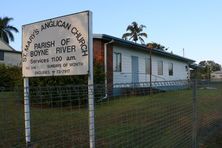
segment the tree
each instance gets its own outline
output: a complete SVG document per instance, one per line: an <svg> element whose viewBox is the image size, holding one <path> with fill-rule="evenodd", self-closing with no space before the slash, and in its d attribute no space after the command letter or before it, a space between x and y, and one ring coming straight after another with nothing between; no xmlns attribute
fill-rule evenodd
<svg viewBox="0 0 222 148"><path fill-rule="evenodd" d="M133 22L129 25L128 26L126 30L127 32L122 35L122 38L126 40L132 40L136 43L139 40L143 45L144 43L143 37L145 37L147 38L147 34L143 32L143 29L147 27L144 25L138 25L138 23L134 21L135 22Z"/></svg>
<svg viewBox="0 0 222 148"><path fill-rule="evenodd" d="M215 61L208 60L206 61L201 61L199 64L199 66L207 68L210 68L212 72L213 71L217 71L221 70L221 65L217 63L213 62Z"/></svg>
<svg viewBox="0 0 222 148"><path fill-rule="evenodd" d="M10 41L14 41L14 37L12 32L16 32L16 33L18 32L17 28L14 27L10 25L9 24L11 20L12 22L13 18L5 17L1 18L3 17L0 17L0 38L6 42L7 43L9 43L9 39Z"/></svg>
<svg viewBox="0 0 222 148"><path fill-rule="evenodd" d="M198 65L198 66L202 68L199 69L199 74L201 78L206 79L210 79L211 74L212 72L221 70L221 65L213 61L209 60L203 60L205 61L200 61Z"/></svg>
<svg viewBox="0 0 222 148"><path fill-rule="evenodd" d="M164 46L160 44L153 42L152 43L148 43L147 46L148 48L153 49L159 49L165 51L163 50L167 50L169 49Z"/></svg>

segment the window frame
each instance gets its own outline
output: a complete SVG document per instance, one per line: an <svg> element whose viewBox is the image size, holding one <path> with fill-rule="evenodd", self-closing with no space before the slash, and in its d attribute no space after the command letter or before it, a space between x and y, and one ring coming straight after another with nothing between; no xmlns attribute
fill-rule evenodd
<svg viewBox="0 0 222 148"><path fill-rule="evenodd" d="M188 65L185 65L185 69L187 73L188 71Z"/></svg>
<svg viewBox="0 0 222 148"><path fill-rule="evenodd" d="M173 71L174 68L173 63L169 63L168 66L168 72L169 76L173 76L174 70Z"/></svg>
<svg viewBox="0 0 222 148"><path fill-rule="evenodd" d="M163 61L161 60L159 61L158 62L157 67L158 65L157 70L157 74L159 75L163 75ZM161 64L161 65L160 66L160 64Z"/></svg>

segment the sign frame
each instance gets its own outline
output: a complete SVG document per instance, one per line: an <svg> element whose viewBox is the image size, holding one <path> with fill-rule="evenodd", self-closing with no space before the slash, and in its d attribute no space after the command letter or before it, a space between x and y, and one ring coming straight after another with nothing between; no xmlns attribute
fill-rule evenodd
<svg viewBox="0 0 222 148"><path fill-rule="evenodd" d="M88 78L88 108L89 116L88 114L89 132L89 138L90 148L95 148L95 131L94 112L94 82L93 77L94 79L93 72L93 33L92 28L93 30L92 23L92 12L90 11L84 11L80 12L68 15L61 16L61 17L68 16L81 13L87 13L88 17L88 66L88 72L87 70ZM30 115L31 117L30 110L30 96L29 92L30 88L29 83L29 75L28 77L23 75L24 83L24 110L25 134L26 146L29 147L31 143L31 132ZM23 47L23 32L22 35L22 50L24 50ZM54 17L56 18L51 18L53 19L60 18L58 17ZM41 21L38 22L40 22L47 21L45 20ZM46 19L49 20L51 19ZM33 24L35 23L30 23ZM29 25L31 24L26 24ZM23 69L23 64L22 67Z"/></svg>
<svg viewBox="0 0 222 148"><path fill-rule="evenodd" d="M38 21L33 23L26 24L22 26L22 73L23 77L31 77L54 76L79 75L87 75L89 71L89 63L88 59L90 47L89 46L89 36L90 24L89 19L90 11L84 11L80 12L71 14ZM84 55L80 56L81 52ZM56 33L58 29L60 32ZM81 18L82 15L85 18ZM50 32L50 35L46 34ZM62 53L66 51L68 53ZM67 34L67 38L65 34Z"/></svg>

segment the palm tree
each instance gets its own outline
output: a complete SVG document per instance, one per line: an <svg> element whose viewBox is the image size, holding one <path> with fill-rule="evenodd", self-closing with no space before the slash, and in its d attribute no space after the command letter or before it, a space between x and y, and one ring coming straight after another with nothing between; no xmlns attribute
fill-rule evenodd
<svg viewBox="0 0 222 148"><path fill-rule="evenodd" d="M1 18L3 17L0 17L0 38L6 42L7 43L9 43L9 38L10 40L10 41L14 41L14 37L12 33L12 31L17 33L18 32L17 28L14 27L10 25L9 24L11 20L12 22L13 18L5 17Z"/></svg>
<svg viewBox="0 0 222 148"><path fill-rule="evenodd" d="M126 31L130 31L125 33L124 33L122 37L123 39L128 40L129 37L129 40L132 40L136 43L139 39L141 43L144 44L143 36L144 37L148 38L147 37L147 34L143 32L143 29L147 27L145 25L141 25L139 26L137 22L133 21L135 22L133 22L129 25L128 26L126 30Z"/></svg>

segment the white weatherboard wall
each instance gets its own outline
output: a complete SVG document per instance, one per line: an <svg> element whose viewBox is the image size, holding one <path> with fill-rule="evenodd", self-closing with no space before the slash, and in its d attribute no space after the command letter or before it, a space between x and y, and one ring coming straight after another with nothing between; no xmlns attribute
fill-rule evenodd
<svg viewBox="0 0 222 148"><path fill-rule="evenodd" d="M129 49L124 47L114 46L113 48L113 52L121 53L122 57L122 71L120 72L113 72L113 82L114 84L121 83L132 83L132 66L131 64L132 60L132 56L137 56L138 58L139 74L139 82L149 82L150 80L150 76L149 74L145 74L145 59L149 57L149 53L144 51L142 51L139 49ZM186 69L187 63L168 58L154 55L152 55L152 81L160 81L179 80L185 80L189 78L189 70L187 71ZM163 61L163 75L158 75L158 61L162 61L161 60ZM173 76L169 76L168 68L169 64L169 63L173 63Z"/></svg>
<svg viewBox="0 0 222 148"><path fill-rule="evenodd" d="M8 65L17 66L21 66L21 53L13 52L4 51L2 50L4 53L4 60L0 60L0 63Z"/></svg>
<svg viewBox="0 0 222 148"><path fill-rule="evenodd" d="M12 66L21 66L21 53L16 51L8 44L0 39L0 52L3 53L4 57L4 59L2 60L0 60L0 64L4 64Z"/></svg>

